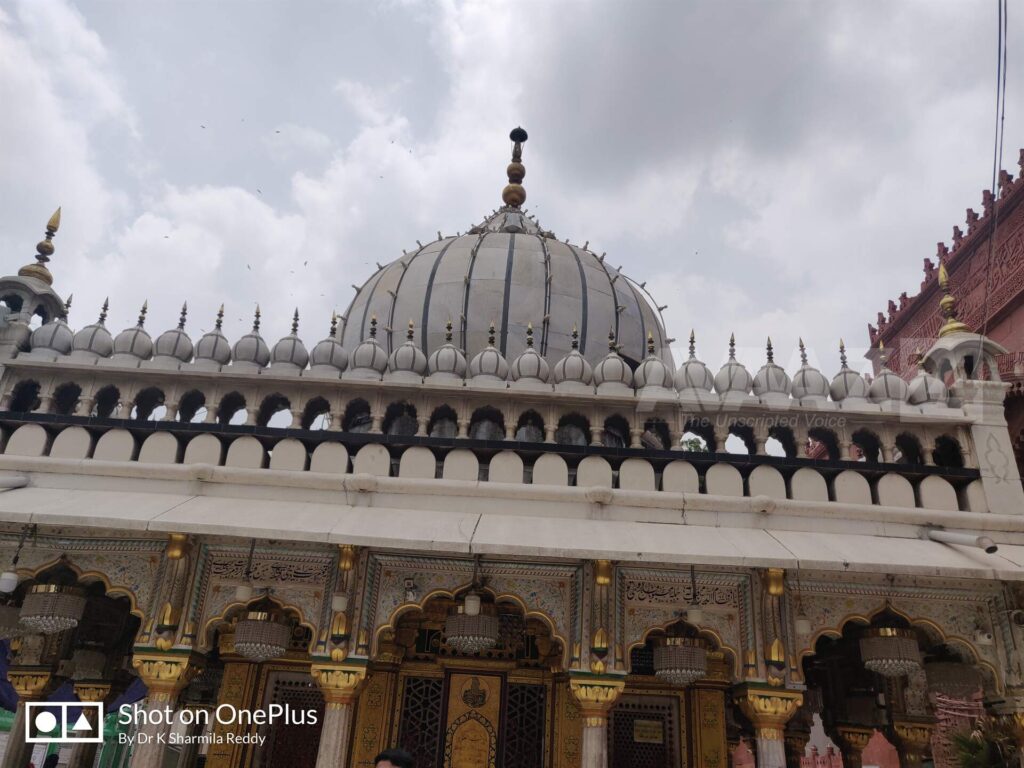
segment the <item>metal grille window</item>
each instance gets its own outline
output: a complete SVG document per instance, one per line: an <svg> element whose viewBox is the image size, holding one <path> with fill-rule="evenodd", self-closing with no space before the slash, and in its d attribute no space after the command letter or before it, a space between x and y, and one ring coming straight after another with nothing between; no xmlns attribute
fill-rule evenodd
<svg viewBox="0 0 1024 768"><path fill-rule="evenodd" d="M546 687L542 685L512 684L508 686L504 739L503 768L537 768L545 764L544 756L547 745L545 737Z"/></svg>
<svg viewBox="0 0 1024 768"><path fill-rule="evenodd" d="M623 698L612 710L608 732L609 768L664 768L678 766L677 703L675 699L664 697L646 697L637 696Z"/></svg>
<svg viewBox="0 0 1024 768"><path fill-rule="evenodd" d="M438 756L440 752L442 725L442 697L443 681L437 678L407 677L404 685L399 733L398 738L399 746L410 753L417 768L438 768Z"/></svg>

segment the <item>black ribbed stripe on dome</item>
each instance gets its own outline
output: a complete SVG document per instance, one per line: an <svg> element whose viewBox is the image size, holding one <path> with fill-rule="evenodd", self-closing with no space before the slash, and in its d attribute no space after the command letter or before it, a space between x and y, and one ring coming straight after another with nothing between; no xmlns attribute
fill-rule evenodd
<svg viewBox="0 0 1024 768"><path fill-rule="evenodd" d="M440 264L447 251L457 238L451 238L444 246L438 254L431 269L426 287L424 301L420 332L421 340L421 349L425 355L428 351L428 337L430 302L434 280Z"/></svg>
<svg viewBox="0 0 1024 768"><path fill-rule="evenodd" d="M389 315L387 335L388 344L386 350L389 354L394 349L393 338L394 320L394 316L401 284L412 265L413 261L420 255L426 246L420 246L418 249L406 263L404 268L395 287L392 297L392 303Z"/></svg>
<svg viewBox="0 0 1024 768"><path fill-rule="evenodd" d="M619 332L619 310L618 295L613 281L609 271L603 260L599 259L597 260L608 279L613 303L614 327L614 335L616 340L618 340Z"/></svg>
<svg viewBox="0 0 1024 768"><path fill-rule="evenodd" d="M581 311L582 315L580 327L580 353L585 355L586 347L588 320L588 289L585 271L578 253L575 247L570 245L569 247L575 258L578 268L581 284Z"/></svg>
<svg viewBox="0 0 1024 768"><path fill-rule="evenodd" d="M647 338L647 334L646 323L643 308L644 301L640 296L636 288L628 278L622 275L621 279L625 280L637 304L637 309L641 327L641 348L646 352ZM659 350L661 345L659 338ZM658 357L661 356L659 351Z"/></svg>
<svg viewBox="0 0 1024 768"><path fill-rule="evenodd" d="M510 304L511 280L514 261L515 233L511 233L508 248L505 277L502 316L500 338L500 351L503 356L507 356L507 351L506 347L507 341Z"/></svg>
<svg viewBox="0 0 1024 768"><path fill-rule="evenodd" d="M549 340L550 330L551 286L551 257L544 237L535 235L540 243L543 255L544 269L544 293L543 316L540 349L540 355L546 357Z"/></svg>
<svg viewBox="0 0 1024 768"><path fill-rule="evenodd" d="M469 268L465 280L465 286L462 316L460 324L461 346L463 351L467 356L469 353L467 339L468 317L468 312L470 296L470 288L472 281L472 276L478 252L484 240L489 233L485 231L480 236L476 244L471 250Z"/></svg>
<svg viewBox="0 0 1024 768"><path fill-rule="evenodd" d="M357 345L366 339L366 325L370 308L375 290L388 267L383 267L370 279L374 281L365 302L363 313L360 324L360 334L355 343ZM343 337L347 327L348 320L346 320L346 327L343 331Z"/></svg>

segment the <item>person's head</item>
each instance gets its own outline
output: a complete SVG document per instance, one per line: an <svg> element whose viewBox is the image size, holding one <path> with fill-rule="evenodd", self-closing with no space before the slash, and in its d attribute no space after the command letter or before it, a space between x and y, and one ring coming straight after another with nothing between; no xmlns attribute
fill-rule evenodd
<svg viewBox="0 0 1024 768"><path fill-rule="evenodd" d="M378 754L374 760L374 768L415 768L412 755L400 749L390 749Z"/></svg>
<svg viewBox="0 0 1024 768"><path fill-rule="evenodd" d="M43 768L57 768L59 761L59 754L54 753L47 756L44 761Z"/></svg>

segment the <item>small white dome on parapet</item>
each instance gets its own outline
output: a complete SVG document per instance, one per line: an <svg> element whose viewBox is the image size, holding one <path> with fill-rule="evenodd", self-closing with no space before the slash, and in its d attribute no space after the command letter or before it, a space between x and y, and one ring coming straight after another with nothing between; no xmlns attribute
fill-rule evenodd
<svg viewBox="0 0 1024 768"><path fill-rule="evenodd" d="M866 400L868 392L868 384L862 375L849 368L847 360L845 344L840 340L840 354L841 368L830 384L830 394L833 401L838 402L849 400Z"/></svg>
<svg viewBox="0 0 1024 768"><path fill-rule="evenodd" d="M613 330L609 330L608 339L609 353L598 362L594 369L593 380L598 393L623 394L632 394L633 388L633 371L619 353L615 335Z"/></svg>
<svg viewBox="0 0 1024 768"><path fill-rule="evenodd" d="M592 382L594 377L592 367L579 351L579 331L574 325L572 333L571 350L557 362L553 368L552 375L556 390L591 392L593 388Z"/></svg>
<svg viewBox="0 0 1024 768"><path fill-rule="evenodd" d="M297 307L294 312L292 325L290 334L280 339L275 345L271 353L270 364L272 369L280 373L299 372L305 369L309 361L309 355L298 333L299 314Z"/></svg>
<svg viewBox="0 0 1024 768"><path fill-rule="evenodd" d="M388 360L388 370L384 377L387 380L401 380L413 382L420 382L427 369L427 360L422 350L416 345L413 321L409 320L405 343L394 349Z"/></svg>
<svg viewBox="0 0 1024 768"><path fill-rule="evenodd" d="M338 338L337 329L337 315L333 312L328 336L316 344L310 354L310 372L315 375L322 376L336 376L347 369L349 362L349 355Z"/></svg>
<svg viewBox="0 0 1024 768"><path fill-rule="evenodd" d="M526 333L526 347L522 353L514 359L509 368L509 377L511 381L511 388L522 389L549 389L548 381L550 374L549 363L534 349L533 330L532 323L528 323Z"/></svg>
<svg viewBox="0 0 1024 768"><path fill-rule="evenodd" d="M884 345L879 344L881 369L879 373L871 383L868 389L868 399L874 403L897 402L901 403L906 400L908 391L907 384L902 378L887 367L888 355L884 349Z"/></svg>
<svg viewBox="0 0 1024 768"><path fill-rule="evenodd" d="M943 407L947 405L948 395L948 390L944 382L926 370L922 353L918 350L917 357L918 374L908 383L907 394L907 402L911 404L926 407Z"/></svg>
<svg viewBox="0 0 1024 768"><path fill-rule="evenodd" d="M208 332L201 337L195 348L195 363L197 367L212 368L218 368L231 363L231 346L222 331L224 308L223 303L218 311L214 329Z"/></svg>
<svg viewBox="0 0 1024 768"><path fill-rule="evenodd" d="M745 396L749 394L753 385L753 380L749 372L742 363L737 361L735 355L735 338L733 334L730 338L729 347L729 358L714 378L715 391L723 397L741 395Z"/></svg>
<svg viewBox="0 0 1024 768"><path fill-rule="evenodd" d="M496 329L492 322L489 327L488 346L475 355L469 364L468 369L471 384L476 385L494 387L505 387L509 369L508 365L503 355L494 345L496 337Z"/></svg>
<svg viewBox="0 0 1024 768"><path fill-rule="evenodd" d="M452 322L450 318L446 324L445 343L434 351L429 357L427 362L428 380L459 380L464 379L468 367L466 359L462 351L453 345Z"/></svg>
<svg viewBox="0 0 1024 768"><path fill-rule="evenodd" d="M243 369L261 369L266 367L270 360L270 351L266 343L261 336L259 332L261 312L258 305L255 310L253 327L251 331L240 338L235 344L232 351L233 365Z"/></svg>
<svg viewBox="0 0 1024 768"><path fill-rule="evenodd" d="M344 378L379 380L386 369L388 364L388 355L376 339L378 321L375 316L370 319L369 336L356 346L351 356L351 366L344 374Z"/></svg>
<svg viewBox="0 0 1024 768"><path fill-rule="evenodd" d="M808 363L805 345L801 337L799 343L801 366L792 379L791 395L798 400L827 400L830 393L830 386L828 380L819 370Z"/></svg>
<svg viewBox="0 0 1024 768"><path fill-rule="evenodd" d="M194 346L190 338L184 329L187 313L187 304L183 304L177 327L166 331L158 337L154 345L154 363L164 360L168 362L181 363L187 363L193 358Z"/></svg>
<svg viewBox="0 0 1024 768"><path fill-rule="evenodd" d="M140 312L136 326L127 328L117 335L113 343L113 354L110 361L115 364L137 366L142 360L148 360L152 357L154 346L152 339L144 327L145 317L148 311L148 302L144 302Z"/></svg>
<svg viewBox="0 0 1024 768"><path fill-rule="evenodd" d="M647 341L647 355L638 366L634 372L634 381L637 391L659 392L672 389L673 373L655 352L655 345L653 334L649 333Z"/></svg>
<svg viewBox="0 0 1024 768"><path fill-rule="evenodd" d="M698 392L702 393L711 392L714 385L714 378L705 364L696 357L695 335L692 329L689 340L689 357L676 372L673 381L676 391Z"/></svg>

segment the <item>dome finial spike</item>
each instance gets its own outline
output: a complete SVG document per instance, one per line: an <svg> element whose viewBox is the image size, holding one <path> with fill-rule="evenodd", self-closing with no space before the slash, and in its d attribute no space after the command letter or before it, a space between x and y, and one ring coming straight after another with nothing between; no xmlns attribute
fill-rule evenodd
<svg viewBox="0 0 1024 768"><path fill-rule="evenodd" d="M297 306L294 311L292 324L291 329L292 335L298 335L299 319L299 312Z"/></svg>
<svg viewBox="0 0 1024 768"><path fill-rule="evenodd" d="M729 360L735 360L735 337L734 333L731 333L729 343Z"/></svg>
<svg viewBox="0 0 1024 768"><path fill-rule="evenodd" d="M37 252L36 259L38 263L43 264L49 261L54 251L52 240L59 228L61 217L61 209L59 206L47 222L45 235L45 239L37 244Z"/></svg>
<svg viewBox="0 0 1024 768"><path fill-rule="evenodd" d="M224 313L224 304L222 303L219 307L215 322L215 327L219 332L222 328Z"/></svg>
<svg viewBox="0 0 1024 768"><path fill-rule="evenodd" d="M924 360L925 356L920 346L918 346L915 351L915 360L917 368L922 372L925 371L925 367Z"/></svg>
<svg viewBox="0 0 1024 768"><path fill-rule="evenodd" d="M100 325L104 325L106 320L109 308L109 297L106 297L101 308L101 312L99 316L98 323Z"/></svg>
<svg viewBox="0 0 1024 768"><path fill-rule="evenodd" d="M695 333L692 328L689 337L689 359L693 360L696 359L695 350Z"/></svg>
<svg viewBox="0 0 1024 768"><path fill-rule="evenodd" d="M774 362L773 357L773 345L770 337L767 337L766 351L767 357L767 362L770 364Z"/></svg>
<svg viewBox="0 0 1024 768"><path fill-rule="evenodd" d="M329 337L334 338L337 332L337 315L336 311L332 310L332 313L329 331Z"/></svg>
<svg viewBox="0 0 1024 768"><path fill-rule="evenodd" d="M571 347L574 351L579 349L579 333L578 328L576 323L574 321L571 334Z"/></svg>
<svg viewBox="0 0 1024 768"><path fill-rule="evenodd" d="M408 341L412 342L414 339L414 321L410 318L408 322L406 337Z"/></svg>
<svg viewBox="0 0 1024 768"><path fill-rule="evenodd" d="M64 303L64 310L63 317L67 318L69 312L72 304L73 298L73 294L69 294L67 298Z"/></svg>
<svg viewBox="0 0 1024 768"><path fill-rule="evenodd" d="M186 321L187 313L187 302L183 302L179 318L178 329L180 330L184 330Z"/></svg>
<svg viewBox="0 0 1024 768"><path fill-rule="evenodd" d="M608 346L609 352L616 352L616 340L614 328L610 326L608 334Z"/></svg>
<svg viewBox="0 0 1024 768"><path fill-rule="evenodd" d="M445 342L451 344L453 337L453 322L451 317L449 316L446 323L445 330Z"/></svg>
<svg viewBox="0 0 1024 768"><path fill-rule="evenodd" d="M532 321L529 321L527 326L526 333L526 343L527 347L532 349L534 344L533 335L533 330Z"/></svg>
<svg viewBox="0 0 1024 768"><path fill-rule="evenodd" d="M844 370L848 368L848 364L846 352L846 348L844 340L841 338L839 342L839 348L841 367Z"/></svg>
<svg viewBox="0 0 1024 768"><path fill-rule="evenodd" d="M260 327L260 323L261 313L259 304L257 304L255 308L253 328L252 331L254 333L258 333Z"/></svg>
<svg viewBox="0 0 1024 768"><path fill-rule="evenodd" d="M889 354L885 348L884 341L880 340L879 341L878 349L879 353L879 360L881 368L883 369L887 368L887 364L889 359Z"/></svg>
<svg viewBox="0 0 1024 768"><path fill-rule="evenodd" d="M148 300L144 300L144 302L141 308L140 313L138 318L137 327L141 328L144 327L145 318L148 312Z"/></svg>
<svg viewBox="0 0 1024 768"><path fill-rule="evenodd" d="M647 349L648 355L654 356L655 351L655 345L654 341L653 332L648 331L647 340Z"/></svg>
<svg viewBox="0 0 1024 768"><path fill-rule="evenodd" d="M969 332L969 328L958 319L957 300L951 293L949 275L944 261L939 260L938 283L943 295L939 302L940 313L946 319L938 334L940 338L956 333Z"/></svg>
<svg viewBox="0 0 1024 768"><path fill-rule="evenodd" d="M800 336L798 346L799 348L802 366L807 366L808 364L806 349L803 339Z"/></svg>
<svg viewBox="0 0 1024 768"><path fill-rule="evenodd" d="M376 315L372 314L370 322L370 330L369 332L371 340L376 338L378 321Z"/></svg>
<svg viewBox="0 0 1024 768"><path fill-rule="evenodd" d="M493 347L495 343L496 337L496 329L494 321L490 322L488 334L489 332L488 340L489 346Z"/></svg>
<svg viewBox="0 0 1024 768"><path fill-rule="evenodd" d="M526 192L522 185L522 181L525 176L525 168L522 162L522 145L528 138L527 132L520 127L511 130L510 139L513 143L512 159L507 168L508 183L502 192L502 198L505 205L518 210L526 200Z"/></svg>

